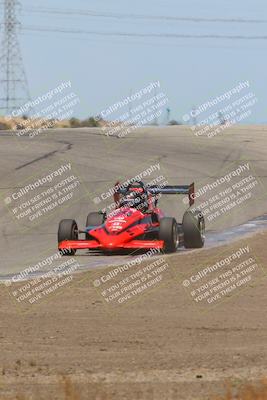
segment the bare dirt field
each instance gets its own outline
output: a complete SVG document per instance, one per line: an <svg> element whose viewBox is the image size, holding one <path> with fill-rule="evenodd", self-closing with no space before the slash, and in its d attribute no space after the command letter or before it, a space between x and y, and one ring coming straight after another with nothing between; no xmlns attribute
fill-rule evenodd
<svg viewBox="0 0 267 400"><path fill-rule="evenodd" d="M201 266L209 265L211 259L218 257L218 249L203 250L166 257L172 271L172 277L152 292L139 295L137 301L122 305L115 309L104 301L102 297L92 285L93 271L77 274L71 287L60 294L52 297L46 302L34 305L25 313L17 308L9 294L10 289L1 284L0 298L1 326L1 378L0 382L1 399L14 399L17 394L22 399L167 399L208 400L225 391L225 382L230 381L235 388L245 381L256 382L267 375L266 360L267 321L264 314L267 298L267 284L264 276L267 251L266 244L267 234L263 232L220 249L225 254L248 245L262 269L260 276L235 293L229 293L218 305L208 304L200 308L190 297L181 283L190 271L199 271Z"/></svg>

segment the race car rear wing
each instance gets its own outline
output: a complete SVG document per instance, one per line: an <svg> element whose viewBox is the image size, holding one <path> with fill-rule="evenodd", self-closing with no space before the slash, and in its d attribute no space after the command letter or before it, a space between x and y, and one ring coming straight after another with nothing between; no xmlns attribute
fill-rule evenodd
<svg viewBox="0 0 267 400"><path fill-rule="evenodd" d="M163 186L157 185L147 185L145 186L142 182L138 182L144 189L145 190L153 195L162 194L177 194L188 195L189 200L189 204L191 207L194 203L195 193L194 185L194 182L189 185L167 185ZM121 188L119 182L116 182L115 186L115 190L113 195L115 204L118 204L120 197L120 195L125 193L127 190L127 188Z"/></svg>
<svg viewBox="0 0 267 400"><path fill-rule="evenodd" d="M158 185L147 186L147 190L152 194L179 194L188 195L189 200L189 204L190 206L194 204L194 197L195 191L194 186L194 182L189 185L174 185L156 186Z"/></svg>

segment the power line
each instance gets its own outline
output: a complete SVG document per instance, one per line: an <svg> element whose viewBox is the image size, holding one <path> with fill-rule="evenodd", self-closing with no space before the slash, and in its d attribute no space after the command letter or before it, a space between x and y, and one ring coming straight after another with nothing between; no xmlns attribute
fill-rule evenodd
<svg viewBox="0 0 267 400"><path fill-rule="evenodd" d="M248 35L229 35L207 34L196 34L156 33L144 33L122 32L117 32L113 31L109 32L89 30L85 30L79 29L78 30L55 27L29 26L25 26L21 29L28 31L34 31L56 33L60 33L82 35L110 36L125 37L151 38L161 38L196 39L216 39L239 40L267 40L267 35L254 35L256 36Z"/></svg>
<svg viewBox="0 0 267 400"><path fill-rule="evenodd" d="M81 10L77 9L66 9L64 10L56 8L41 7L31 6L25 6L23 9L27 12L37 13L41 14L45 14L64 15L90 17L98 17L107 18L118 19L151 20L179 21L201 23L201 22L216 23L239 23L246 24L244 23L255 24L267 24L267 19L257 19L235 18L216 18L194 17L163 16L140 14L110 13L112 12L99 12L85 9Z"/></svg>
<svg viewBox="0 0 267 400"><path fill-rule="evenodd" d="M24 68L17 35L17 31L20 24L17 18L17 11L21 4L16 0L4 0L4 30L0 60L0 71L1 75L0 80L0 84L3 94L0 98L0 109L4 109L7 114L11 112L18 107L30 99L28 84Z"/></svg>

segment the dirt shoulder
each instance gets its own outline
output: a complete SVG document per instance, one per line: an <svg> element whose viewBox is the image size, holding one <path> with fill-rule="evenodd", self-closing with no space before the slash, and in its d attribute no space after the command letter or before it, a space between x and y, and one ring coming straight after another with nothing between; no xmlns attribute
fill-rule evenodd
<svg viewBox="0 0 267 400"><path fill-rule="evenodd" d="M267 284L264 276L267 252L267 233L261 233L256 236L235 243L231 246L182 254L167 256L168 275L163 276L162 281L147 290L140 291L134 300L125 301L118 307L106 301L99 287L94 288L91 282L108 273L104 271L76 275L70 287L40 303L32 305L25 313L15 303L10 292L17 287L7 288L1 284L0 295L1 328L0 332L1 350L0 391L2 399L14 398L17 393L28 399L151 399L210 399L224 387L225 380L231 378L235 386L246 379L257 380L267 374L266 363L267 349L266 345L267 321L264 315L267 299ZM181 284L208 266L213 265L249 245L251 256L256 259L260 271L256 278L247 281L239 288L225 294L218 303L198 302L192 296L189 288ZM113 284L120 284L121 278L117 276ZM64 383L64 376L72 380Z"/></svg>

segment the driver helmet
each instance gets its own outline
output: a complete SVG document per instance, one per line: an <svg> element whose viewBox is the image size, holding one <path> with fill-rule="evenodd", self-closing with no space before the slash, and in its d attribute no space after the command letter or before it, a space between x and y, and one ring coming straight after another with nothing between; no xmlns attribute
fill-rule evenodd
<svg viewBox="0 0 267 400"><path fill-rule="evenodd" d="M138 192L140 191L130 190L124 196L121 200L120 205L122 207L128 207L137 209L141 211L142 212L146 211L148 207L147 195L143 192L143 193Z"/></svg>

